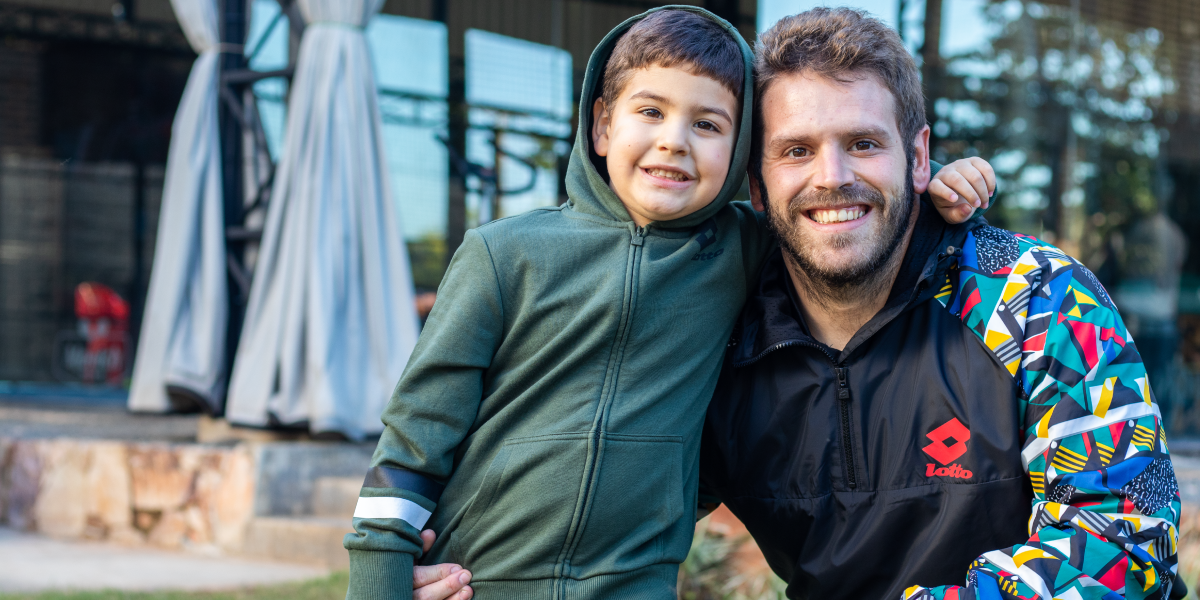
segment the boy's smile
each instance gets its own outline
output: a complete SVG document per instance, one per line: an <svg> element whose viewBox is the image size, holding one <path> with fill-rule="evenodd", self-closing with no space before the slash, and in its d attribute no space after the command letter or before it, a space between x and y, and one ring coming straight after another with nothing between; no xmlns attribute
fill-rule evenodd
<svg viewBox="0 0 1200 600"><path fill-rule="evenodd" d="M594 106L593 146L597 154L606 158L611 187L639 227L651 222L678 219L707 206L718 194L725 182L737 133L733 118L739 113L737 97L720 83L706 76L695 75L680 67L656 67L638 70L631 78L611 108L598 99Z"/></svg>

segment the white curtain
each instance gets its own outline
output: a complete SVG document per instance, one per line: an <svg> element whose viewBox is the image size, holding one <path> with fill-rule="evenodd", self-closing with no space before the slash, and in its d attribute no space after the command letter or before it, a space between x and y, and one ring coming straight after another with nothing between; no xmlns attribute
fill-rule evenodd
<svg viewBox="0 0 1200 600"><path fill-rule="evenodd" d="M243 329L230 383L226 416L233 423L246 425L305 424L314 432L339 432L354 440L382 431L380 416L414 346L418 331L409 266L388 180L372 66L363 28L382 6L384 0L298 0L307 25L301 44L290 98L283 147Z"/></svg>
<svg viewBox="0 0 1200 600"><path fill-rule="evenodd" d="M183 388L219 411L223 399L228 301L224 236L222 180L218 128L219 44L217 0L171 0L175 13L193 49L200 54L193 65L173 124L152 273L140 335L128 405L131 410L161 412L169 410L166 386Z"/></svg>

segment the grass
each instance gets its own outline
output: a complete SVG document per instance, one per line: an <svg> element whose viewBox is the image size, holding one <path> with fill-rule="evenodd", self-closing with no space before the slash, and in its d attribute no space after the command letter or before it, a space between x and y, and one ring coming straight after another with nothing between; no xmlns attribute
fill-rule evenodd
<svg viewBox="0 0 1200 600"><path fill-rule="evenodd" d="M0 600L341 600L345 598L348 581L348 572L337 572L326 578L288 584L223 591L199 592L166 591L160 592L130 592L115 590L93 591L58 591L27 594L0 594Z"/></svg>

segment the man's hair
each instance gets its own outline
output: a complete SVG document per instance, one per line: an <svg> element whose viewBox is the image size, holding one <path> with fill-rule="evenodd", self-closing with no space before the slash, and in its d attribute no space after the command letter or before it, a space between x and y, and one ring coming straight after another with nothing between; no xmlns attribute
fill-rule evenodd
<svg viewBox="0 0 1200 600"><path fill-rule="evenodd" d="M809 73L844 82L851 82L873 74L893 95L896 120L910 166L915 158L913 139L926 123L924 94L916 65L896 31L864 12L846 8L829 8L821 7L782 19L759 36L755 53L755 94L760 103L764 93L779 76L796 73ZM763 129L760 110L755 110L753 163L756 173L760 176Z"/></svg>
<svg viewBox="0 0 1200 600"><path fill-rule="evenodd" d="M716 22L694 12L682 10L661 10L653 13L635 24L618 40L605 68L601 99L610 110L636 70L658 66L666 68L682 66L691 73L711 78L730 90L741 101L745 72L743 57L738 43L729 32Z"/></svg>

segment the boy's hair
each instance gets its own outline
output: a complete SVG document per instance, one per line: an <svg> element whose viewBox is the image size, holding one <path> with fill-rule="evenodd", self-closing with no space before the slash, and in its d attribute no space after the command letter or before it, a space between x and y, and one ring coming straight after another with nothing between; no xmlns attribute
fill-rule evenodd
<svg viewBox="0 0 1200 600"><path fill-rule="evenodd" d="M605 67L601 98L605 106L611 108L635 71L655 66L669 68L682 65L691 73L708 77L720 83L741 100L744 81L744 64L740 46L731 34L715 21L690 11L669 9L655 12L633 25L618 41Z"/></svg>
<svg viewBox="0 0 1200 600"><path fill-rule="evenodd" d="M871 74L877 77L893 96L895 115L910 165L916 154L911 142L926 123L924 95L916 66L898 34L885 24L861 11L845 8L826 8L822 7L784 18L759 36L755 53L755 94L760 100L773 81L781 75L806 72L844 82L854 81ZM762 124L760 111L755 109L753 164L757 172L761 163Z"/></svg>

